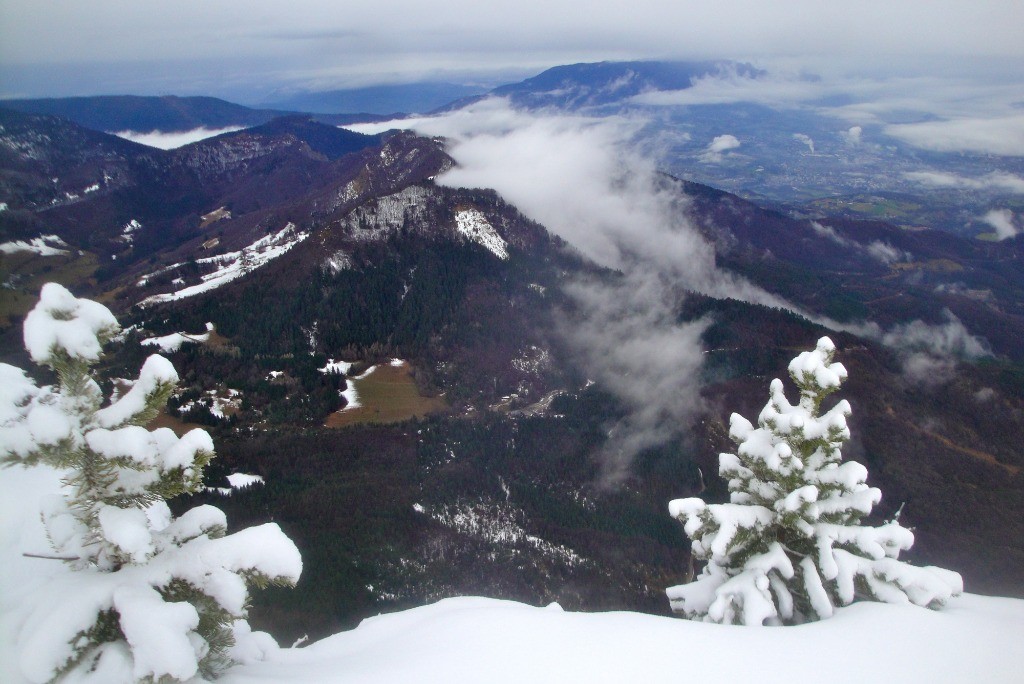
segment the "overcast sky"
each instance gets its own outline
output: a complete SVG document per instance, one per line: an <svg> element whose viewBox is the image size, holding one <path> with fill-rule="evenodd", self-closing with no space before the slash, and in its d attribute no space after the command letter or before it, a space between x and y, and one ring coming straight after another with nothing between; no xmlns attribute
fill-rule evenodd
<svg viewBox="0 0 1024 684"><path fill-rule="evenodd" d="M136 0L0 0L0 93L6 96L117 93L221 94L289 87L322 89L439 78L467 82L512 81L554 65L570 62L648 58L720 58L806 65L807 69L852 68L883 70L894 64L964 64L964 57L1019 65L1024 58L1024 4L1019 0L791 0L702 0L562 1L514 0L426 2L406 0L290 0L188 0L140 2Z"/></svg>

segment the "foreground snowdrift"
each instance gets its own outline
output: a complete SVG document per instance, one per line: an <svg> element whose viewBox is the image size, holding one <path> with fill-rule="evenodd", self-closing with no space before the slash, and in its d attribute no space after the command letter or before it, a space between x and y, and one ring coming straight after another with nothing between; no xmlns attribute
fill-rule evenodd
<svg viewBox="0 0 1024 684"><path fill-rule="evenodd" d="M480 598L449 599L433 605L365 620L358 628L302 648L239 653L239 657L268 659L236 667L218 682L237 684L276 682L416 682L420 684L462 682L609 682L754 681L762 683L896 681L902 684L973 681L989 683L1020 681L1019 648L1024 632L1024 600L963 595L939 612L911 606L859 603L841 610L829 620L797 627L745 627L716 625L625 612L593 614L563 612L556 607L535 608L512 602ZM21 655L12 652L23 614L19 600L65 568L59 561L24 557L23 552L45 553L49 550L38 516L39 499L56 491L57 475L47 468L0 469L0 681L13 684L26 681L18 666Z"/></svg>
<svg viewBox="0 0 1024 684"><path fill-rule="evenodd" d="M220 681L229 684L265 682L415 682L419 684L461 682L659 682L702 681L774 683L887 681L908 683L1021 681L1016 653L1024 632L1024 601L964 594L941 612L916 607L861 603L842 610L831 620L795 627L758 628L707 624L625 612L596 614L566 613L555 607L535 608L512 602L472 597L445 600L433 605L366 620L354 631L338 634L303 649L278 651L269 661L236 668Z"/></svg>

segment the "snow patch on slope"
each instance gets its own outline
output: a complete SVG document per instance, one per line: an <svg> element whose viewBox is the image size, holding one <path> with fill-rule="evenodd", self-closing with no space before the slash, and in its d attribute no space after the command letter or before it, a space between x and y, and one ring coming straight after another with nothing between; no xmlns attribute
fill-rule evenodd
<svg viewBox="0 0 1024 684"><path fill-rule="evenodd" d="M383 239L388 233L400 230L407 220L416 221L423 218L426 208L426 201L430 194L425 188L418 186L410 186L400 192L385 196L366 203L351 212L347 218L348 232L357 239L368 241Z"/></svg>
<svg viewBox="0 0 1024 684"><path fill-rule="evenodd" d="M354 381L364 380L376 370L377 366L375 365L370 367L361 374L351 379L346 382L346 389L339 393L346 400L346 404L340 411L346 411L362 407L359 397L359 393ZM330 363L320 372L330 372L326 369L332 368L332 363L336 363L337 368L344 368L343 373L347 373L352 364L340 361Z"/></svg>
<svg viewBox="0 0 1024 684"><path fill-rule="evenodd" d="M289 222L281 231L260 239L239 251L195 260L198 265L212 265L217 269L203 276L200 283L172 293L151 296L139 303L143 306L182 299L213 290L241 277L283 255L308 237L308 233L298 232L295 225Z"/></svg>
<svg viewBox="0 0 1024 684"><path fill-rule="evenodd" d="M343 250L337 250L325 259L322 266L332 274L336 274L352 268L352 258Z"/></svg>
<svg viewBox="0 0 1024 684"><path fill-rule="evenodd" d="M142 341L141 344L145 346L157 346L165 353L170 353L179 350L183 344L204 343L208 341L211 333L214 328L212 323L206 323L207 332L199 334L191 334L178 332L164 336L149 338Z"/></svg>
<svg viewBox="0 0 1024 684"><path fill-rule="evenodd" d="M339 360L328 359L326 365L318 370L320 372L325 374L332 373L338 373L346 376L353 363Z"/></svg>
<svg viewBox="0 0 1024 684"><path fill-rule="evenodd" d="M483 540L496 546L514 547L525 545L540 551L542 554L567 566L572 567L586 564L586 560L570 548L550 542L526 532L516 519L520 512L510 506L499 504L490 504L482 503L438 507L427 509L423 512L443 525L471 538Z"/></svg>
<svg viewBox="0 0 1024 684"><path fill-rule="evenodd" d="M132 219L123 226L121 239L130 244L134 241L134 237L132 234L141 229L142 225L137 219Z"/></svg>
<svg viewBox="0 0 1024 684"><path fill-rule="evenodd" d="M246 488L254 484L264 484L265 480L262 476L236 472L225 476L230 486L226 487L206 487L205 491L218 494L222 496L231 496L234 491Z"/></svg>
<svg viewBox="0 0 1024 684"><path fill-rule="evenodd" d="M51 256L67 254L70 253L65 249L59 249L68 245L57 235L40 235L39 237L33 238L26 242L21 240L11 241L0 244L0 253L8 254L25 251L37 253L42 256Z"/></svg>
<svg viewBox="0 0 1024 684"><path fill-rule="evenodd" d="M243 473L233 473L227 476L227 479L232 489L241 489L257 483L261 484L265 482L262 476Z"/></svg>
<svg viewBox="0 0 1024 684"><path fill-rule="evenodd" d="M456 214L457 231L471 241L481 245L501 259L508 260L507 244L478 209L463 209Z"/></svg>
<svg viewBox="0 0 1024 684"><path fill-rule="evenodd" d="M235 412L241 409L242 397L242 391L231 388L208 390L198 399L184 403L179 407L182 414L201 406L205 406L213 416L222 420L226 418L229 410Z"/></svg>

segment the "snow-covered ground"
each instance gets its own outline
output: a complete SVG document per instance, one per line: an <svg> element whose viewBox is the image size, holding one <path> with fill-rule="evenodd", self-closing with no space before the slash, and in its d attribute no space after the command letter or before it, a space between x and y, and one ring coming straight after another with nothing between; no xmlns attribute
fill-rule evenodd
<svg viewBox="0 0 1024 684"><path fill-rule="evenodd" d="M377 198L375 202L364 204L358 207L345 218L347 232L356 239L363 241L374 241L383 239L388 235L397 231L408 221L416 224L423 220L428 200L431 195L430 191L420 186L413 185L393 194Z"/></svg>
<svg viewBox="0 0 1024 684"><path fill-rule="evenodd" d="M939 613L918 607L859 603L845 609L829 620L797 627L762 628L715 625L627 612L585 614L564 612L556 606L536 608L509 601L471 597L448 599L432 605L367 619L354 631L340 633L302 649L285 649L272 654L270 660L236 668L219 681L225 684L276 682L358 683L383 682L451 683L456 682L667 682L847 683L888 682L935 684L942 682L1020 682L1019 649L1024 630L1024 601L964 595Z"/></svg>
<svg viewBox="0 0 1024 684"><path fill-rule="evenodd" d="M150 338L146 339L140 343L144 346L156 346L164 352L169 353L179 350L183 344L204 343L208 341L211 333L214 329L213 324L208 322L206 325L207 332L193 334L177 332L164 336Z"/></svg>
<svg viewBox="0 0 1024 684"><path fill-rule="evenodd" d="M137 219L130 219L122 228L122 232L121 239L130 244L134 241L134 233L142 229L142 225Z"/></svg>
<svg viewBox="0 0 1024 684"><path fill-rule="evenodd" d="M242 126L231 126L217 129L209 129L204 127L182 132L164 132L156 130L148 132L143 132L128 130L116 132L110 134L141 144L165 150L173 149L208 138L230 132L241 130Z"/></svg>
<svg viewBox="0 0 1024 684"><path fill-rule="evenodd" d="M233 473L227 476L227 479L232 489L242 489L254 484L260 483L264 483L264 479L262 476L243 473Z"/></svg>
<svg viewBox="0 0 1024 684"><path fill-rule="evenodd" d="M42 256L49 256L60 255L69 253L67 249L60 249L68 245L59 237L55 235L42 235L27 241L21 240L11 241L0 244L0 253L9 254L22 251L34 252Z"/></svg>
<svg viewBox="0 0 1024 684"><path fill-rule="evenodd" d="M346 384L346 389L341 392L340 395L346 399L346 405L341 411L346 411L362 407L355 381L359 381L365 379L375 371L378 366L375 365L370 367L361 374L348 380Z"/></svg>
<svg viewBox="0 0 1024 684"><path fill-rule="evenodd" d="M318 370L322 373L338 373L346 376L353 363L339 360L328 359L326 365Z"/></svg>

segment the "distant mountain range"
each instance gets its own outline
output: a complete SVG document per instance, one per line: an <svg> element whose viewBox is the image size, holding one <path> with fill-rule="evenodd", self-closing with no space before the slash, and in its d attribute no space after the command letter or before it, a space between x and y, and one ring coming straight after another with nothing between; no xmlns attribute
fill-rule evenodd
<svg viewBox="0 0 1024 684"><path fill-rule="evenodd" d="M247 127L264 123L276 117L300 112L315 114L318 121L335 124L403 117L408 113L446 111L463 106L487 96L508 97L518 106L529 108L550 107L572 109L621 103L638 94L653 90L687 89L695 78L726 73L747 77L757 77L765 73L749 65L729 62L649 62L637 61L566 65L552 68L524 81L505 85L489 90L483 87L434 82L297 93L269 100L262 108L251 108L211 97L143 96L106 96L1 100L0 106L25 112L61 116L88 128L109 132L158 130L164 132L185 131L201 127L216 129L232 126Z"/></svg>
<svg viewBox="0 0 1024 684"><path fill-rule="evenodd" d="M621 105L634 96L650 91L687 89L700 77L723 75L752 78L762 76L766 73L748 64L722 61L696 62L631 61L617 62L584 63L554 67L521 82L500 86L489 92L490 96L507 97L517 106L528 108L553 108L571 110L601 107L607 105Z"/></svg>
<svg viewBox="0 0 1024 684"><path fill-rule="evenodd" d="M107 132L137 131L181 132L199 128L218 129L233 127L248 127L264 124L278 117L317 110L255 109L211 97L137 96L124 95L59 98L0 100L0 107L28 113L43 114L62 117L90 129ZM340 114L332 116L317 116L318 120L335 125L350 123L354 121L373 121L383 117L372 114Z"/></svg>
<svg viewBox="0 0 1024 684"><path fill-rule="evenodd" d="M202 97L93 97L2 101L0 106L27 112L57 115L98 131L174 132L260 125L277 116L299 112L312 113L316 121L333 125L400 118L412 111L442 113L469 106L485 97L505 97L515 107L526 111L582 113L589 116L622 114L647 122L634 141L649 154L657 154L662 169L680 177L725 189L764 204L775 204L813 216L881 219L903 227L934 227L968 236L994 235L992 224L984 218L993 210L1024 214L1024 202L1018 188L1024 169L1019 158L971 153L928 152L888 136L884 124L877 123L854 127L828 113L827 101L816 107L785 106L743 99L732 86L750 85L771 75L750 65L736 62L676 62L640 61L573 64L555 67L520 82L503 85L485 92L481 87L433 82L321 92L304 92L280 97L262 110ZM701 79L725 84L728 95L724 101L696 99L692 104L648 105L644 95L684 91ZM724 153L708 153L717 140L729 140L731 147Z"/></svg>
<svg viewBox="0 0 1024 684"><path fill-rule="evenodd" d="M358 112L384 116L395 116L404 113L426 113L437 109L454 101L486 93L488 89L483 87L448 83L427 82L401 85L385 85L350 89L296 93L268 100L264 105L276 109L330 114Z"/></svg>

